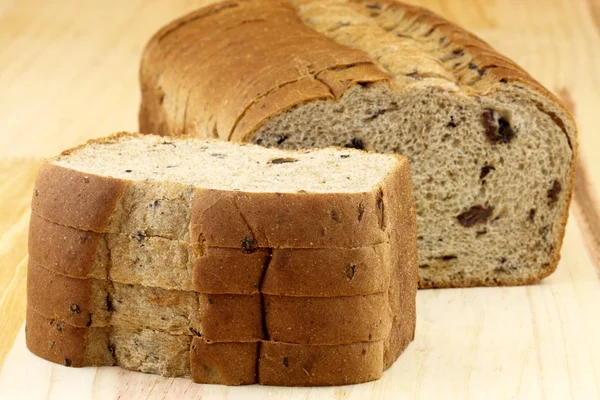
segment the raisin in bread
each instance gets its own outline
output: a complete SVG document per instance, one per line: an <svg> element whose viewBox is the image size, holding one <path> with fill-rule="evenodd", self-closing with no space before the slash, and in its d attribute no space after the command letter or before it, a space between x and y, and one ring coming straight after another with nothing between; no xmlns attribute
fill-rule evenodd
<svg viewBox="0 0 600 400"><path fill-rule="evenodd" d="M417 206L420 278L421 287L528 284L551 274L557 266L570 201L577 141L574 121L560 101L511 60L497 53L481 39L427 10L388 0L296 0L289 2L273 0L229 1L211 5L174 21L153 36L144 53L140 72L142 99L139 118L141 132L165 135L185 135L253 143L285 149L339 146L406 155L410 159Z"/></svg>

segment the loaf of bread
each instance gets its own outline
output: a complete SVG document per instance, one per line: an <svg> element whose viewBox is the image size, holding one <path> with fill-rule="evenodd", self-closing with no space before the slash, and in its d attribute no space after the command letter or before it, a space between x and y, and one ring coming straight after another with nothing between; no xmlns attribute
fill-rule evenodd
<svg viewBox="0 0 600 400"><path fill-rule="evenodd" d="M226 384L321 385L350 384L379 378L414 338L417 273L416 219L407 159L349 149L329 149L294 152L223 142L165 138L149 135L121 134L72 149L42 166L34 187L29 243L27 344L31 351L48 360L71 366L110 365L171 376L188 376L197 382Z"/></svg>
<svg viewBox="0 0 600 400"><path fill-rule="evenodd" d="M409 156L417 206L420 287L442 287L528 284L551 274L557 266L570 201L577 141L575 123L561 102L512 61L496 52L484 41L427 10L388 0L230 0L206 7L174 21L155 34L145 49L140 72L142 99L139 118L141 132L165 135L183 135L253 143L285 149L340 146Z"/></svg>

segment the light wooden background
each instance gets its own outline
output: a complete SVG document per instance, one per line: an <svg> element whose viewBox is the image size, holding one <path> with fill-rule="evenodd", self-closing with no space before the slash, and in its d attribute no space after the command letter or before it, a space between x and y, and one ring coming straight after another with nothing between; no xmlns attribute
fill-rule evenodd
<svg viewBox="0 0 600 400"><path fill-rule="evenodd" d="M90 138L122 130L136 130L139 97L137 75L139 58L146 39L164 23L201 5L205 1L179 0L76 0L0 0L0 367L0 399L25 398L191 398L319 398L445 398L600 399L600 222L598 218L600 187L600 0L463 0L411 1L429 7L471 30L524 66L530 73L564 100L576 117L580 130L581 154L573 206L558 271L540 285L517 288L420 291L418 298L418 338L381 381L349 387L313 389L241 388L195 385L183 379L168 379L110 368L69 369L45 362L25 351L22 328L25 308L26 244L31 185L42 159Z"/></svg>

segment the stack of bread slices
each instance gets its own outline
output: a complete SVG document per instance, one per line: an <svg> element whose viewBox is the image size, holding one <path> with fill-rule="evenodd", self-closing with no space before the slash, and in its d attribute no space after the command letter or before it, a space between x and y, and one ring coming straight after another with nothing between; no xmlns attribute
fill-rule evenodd
<svg viewBox="0 0 600 400"><path fill-rule="evenodd" d="M349 384L376 379L391 365L414 337L417 280L416 223L408 163L404 157L334 149L309 150L292 152L247 145L186 139L167 139L151 135L120 134L67 151L43 165L34 188L29 244L27 345L36 355L68 366L111 365L162 375L191 377L195 382L228 384L313 385Z"/></svg>
<svg viewBox="0 0 600 400"><path fill-rule="evenodd" d="M263 146L290 149L338 146L405 155L410 160L417 212L420 284L421 288L513 285L531 284L551 274L556 269L568 214L577 148L576 124L562 103L521 68L473 34L423 8L388 0L225 0L190 13L166 25L151 38L143 54L140 72L141 100L138 129L143 133L192 136L258 144Z"/></svg>

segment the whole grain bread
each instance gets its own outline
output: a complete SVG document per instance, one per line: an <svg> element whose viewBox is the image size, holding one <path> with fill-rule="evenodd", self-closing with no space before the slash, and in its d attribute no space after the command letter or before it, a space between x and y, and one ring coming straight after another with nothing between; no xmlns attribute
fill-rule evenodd
<svg viewBox="0 0 600 400"><path fill-rule="evenodd" d="M175 334L191 334L191 332L202 332L202 321L199 307L200 301L198 293L190 291L170 291L165 289L118 283L107 280L74 278L61 275L30 262L28 267L27 288L27 306L46 317L79 327L112 325L124 328L141 328L164 331ZM260 325L260 308L257 317ZM234 332L239 335L242 327Z"/></svg>
<svg viewBox="0 0 600 400"><path fill-rule="evenodd" d="M193 246L189 242L139 235L113 234L84 231L56 224L32 213L30 223L28 246L30 261L62 275L77 278L107 279L116 283L139 285L165 289L217 294L254 294L259 292L259 284L263 293L276 295L319 296L347 296L380 293L387 290L391 264L387 261L390 243L346 249L333 248L327 249L274 249L258 248L249 254L240 249ZM411 245L406 237L398 246L398 251L406 252ZM264 270L268 258L269 268Z"/></svg>
<svg viewBox="0 0 600 400"><path fill-rule="evenodd" d="M158 136L123 134L90 142L85 145L68 151L43 165L36 180L31 213L58 224L92 232L122 233L135 236L147 236L188 241L193 245L236 248L249 252L256 248L352 248L384 243L389 238L385 227L396 224L384 210L387 203L403 200L393 198L397 185L411 185L396 179L398 172L409 167L406 159L349 150L345 152L336 149L290 152L256 146L230 144L225 142L190 140L166 140Z"/></svg>
<svg viewBox="0 0 600 400"><path fill-rule="evenodd" d="M132 329L140 328L167 332L172 334L201 336L210 342L255 342L262 339L301 344L340 344L381 340L389 336L393 316L387 291L368 295L333 297L306 297L269 295L209 294L181 291L176 291L112 282L108 280L71 278L58 274L31 262L28 269L28 307L46 317L79 327L96 327L113 326Z"/></svg>
<svg viewBox="0 0 600 400"><path fill-rule="evenodd" d="M45 317L28 306L26 320L26 345L35 354L50 361L72 367L118 365L127 369L167 376L190 377L190 362L189 351L193 336L183 335L172 335L168 333L146 329L134 329L111 327L77 327L52 318Z"/></svg>
<svg viewBox="0 0 600 400"><path fill-rule="evenodd" d="M203 8L166 25L149 41L143 56L140 73L142 99L139 117L141 132L165 135L183 135L247 142L286 149L339 146L406 155L410 159L418 213L420 285L426 287L530 284L552 273L557 266L571 195L577 140L575 123L561 102L512 61L494 50L483 40L427 10L390 0L229 0Z"/></svg>
<svg viewBox="0 0 600 400"><path fill-rule="evenodd" d="M345 384L378 378L414 338L415 300L417 286L415 213L408 166L405 159L343 150L276 152L265 148L192 140L165 140L157 137L121 134L65 153L42 168L34 190L30 236L27 341L29 349L42 357L74 366L111 365L174 376L191 376L197 382L236 384L261 382L261 357L281 353L284 345L295 366L267 364L264 374L266 384L304 385ZM222 186L242 183L248 173L260 174L257 181L231 194ZM354 156L362 158L361 168L343 169L337 163ZM209 167L211 159L226 160L213 164L228 163L227 173L217 173ZM137 173L124 166L135 154L144 169ZM257 203L279 199L279 206L272 204L264 207L270 214L261 216ZM315 213L303 215L299 234L290 229L302 219L296 212L310 209ZM352 360L347 369L340 370L339 360ZM243 231L227 223L242 219ZM343 230L359 236L349 239L340 235ZM263 172L273 165L285 167L273 172ZM284 168L293 163L304 163L300 168ZM207 170L199 174L194 166L201 165ZM217 231L221 225L229 228L228 233ZM323 175L337 170L341 176ZM364 357L355 358L359 346ZM285 247L308 243L307 247ZM321 247L334 242L337 247Z"/></svg>
<svg viewBox="0 0 600 400"><path fill-rule="evenodd" d="M28 308L26 324L28 332L26 338L28 348L37 355L51 361L72 367L117 365L127 369L170 376L191 377L196 383L214 383L232 385L259 383L267 385L303 386L338 385L363 382L378 379L390 365L384 362L384 355L388 351L389 343L381 341L335 345L302 345L265 341L253 343L211 343L201 338L142 329L128 329L113 327L76 327L53 319L47 318Z"/></svg>

